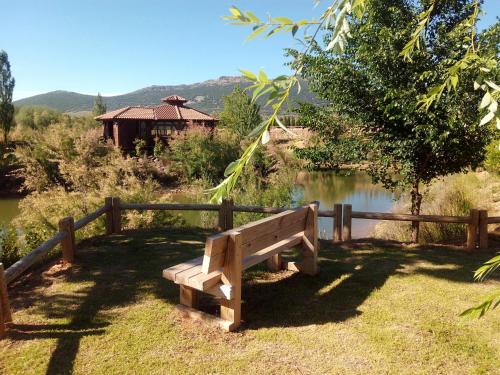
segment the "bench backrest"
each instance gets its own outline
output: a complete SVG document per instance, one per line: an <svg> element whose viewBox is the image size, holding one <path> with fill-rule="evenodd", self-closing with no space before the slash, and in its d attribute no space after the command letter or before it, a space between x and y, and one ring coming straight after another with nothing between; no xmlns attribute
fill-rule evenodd
<svg viewBox="0 0 500 375"><path fill-rule="evenodd" d="M205 250L202 267L202 272L206 274L220 269L224 264L225 256L229 246L229 239L232 234L239 233L243 258L266 248L278 242L302 232L309 233L313 235L315 231L317 205L316 203L292 210L288 210L272 216L208 237L205 246Z"/></svg>

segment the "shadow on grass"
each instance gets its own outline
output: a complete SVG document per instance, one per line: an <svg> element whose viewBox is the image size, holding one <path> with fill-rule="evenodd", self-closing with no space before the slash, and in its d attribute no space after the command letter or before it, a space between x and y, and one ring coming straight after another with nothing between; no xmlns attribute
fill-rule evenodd
<svg viewBox="0 0 500 375"><path fill-rule="evenodd" d="M455 282L472 283L472 273L481 263L490 258L492 254L468 254L460 248L453 248L442 246L420 246L410 249L403 247L400 243L370 239L353 241L349 245L335 246L323 240L320 252L320 274L313 277L298 273L292 275L277 282L247 283L243 292L245 303L243 309L250 328L289 326L300 326L344 321L360 314L359 308L372 292L382 287L389 277L397 274L403 276L411 274L422 274Z"/></svg>
<svg viewBox="0 0 500 375"><path fill-rule="evenodd" d="M184 229L133 231L119 235L94 239L81 244L78 252L77 263L72 269L58 276L74 286L76 291L52 294L21 285L14 302L18 306L30 306L50 319L71 317L68 324L45 325L11 325L10 336L13 340L26 340L44 338L57 338L56 349L52 352L46 374L72 374L81 339L89 335L103 335L113 319L113 308L122 307L136 303L145 292L175 304L178 300L178 286L161 278L161 272L165 268L201 255L208 230ZM335 246L323 241L320 253L320 274L314 277L298 274L281 273L273 280L266 282L257 282L250 276L259 274L258 268L247 273L243 291L244 304L243 311L249 328L280 326L299 326L329 322L341 322L360 314L359 308L373 291L383 286L390 276L396 274L419 273L464 283L472 281L471 272L490 256L483 254L472 255L443 248L423 247L406 251L400 244L365 240L353 242L347 246ZM420 267L422 261L432 263L432 268Z"/></svg>
<svg viewBox="0 0 500 375"><path fill-rule="evenodd" d="M65 293L43 293L29 285L19 287L15 294L14 307L29 306L49 318L70 318L69 324L43 325L10 325L9 337L14 340L27 340L45 338L57 338L56 349L52 352L46 374L69 374L73 372L73 365L77 355L81 339L90 335L103 335L112 318L108 310L136 303L142 293L152 293L160 298L174 302L178 297L178 287L165 281L161 276L161 272L166 266L178 263L200 255L208 232L200 229L171 229L165 230L135 231L84 242L80 245L75 266L58 277L64 277L64 282L75 285L77 290ZM46 280L40 280L45 287L51 283Z"/></svg>

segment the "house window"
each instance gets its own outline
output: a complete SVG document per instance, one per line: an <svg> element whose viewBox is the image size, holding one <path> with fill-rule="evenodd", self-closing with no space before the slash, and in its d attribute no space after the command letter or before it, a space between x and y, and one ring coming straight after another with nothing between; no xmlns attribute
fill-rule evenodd
<svg viewBox="0 0 500 375"><path fill-rule="evenodd" d="M172 136L170 135L174 134L175 126L173 123L161 122L159 122L153 127L151 133L153 137Z"/></svg>

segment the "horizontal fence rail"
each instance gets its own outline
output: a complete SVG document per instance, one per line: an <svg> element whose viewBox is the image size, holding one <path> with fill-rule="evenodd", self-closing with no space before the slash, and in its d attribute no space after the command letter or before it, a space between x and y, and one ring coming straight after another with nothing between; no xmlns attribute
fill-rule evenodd
<svg viewBox="0 0 500 375"><path fill-rule="evenodd" d="M101 216L105 214L111 207L108 207L105 205L92 213L75 222L74 224L75 230L81 229L92 222L96 220Z"/></svg>
<svg viewBox="0 0 500 375"><path fill-rule="evenodd" d="M54 236L47 240L9 267L5 272L6 283L9 284L15 280L38 261L48 254L51 250L68 239L72 239L75 233L71 233L66 230L61 230L54 235ZM74 223L71 225L73 232L84 227L97 219L111 209L111 205L106 205L105 205ZM65 218L60 221L60 229L61 227L61 223L65 222L70 219L71 223L73 218ZM69 250L69 252L73 252L74 248Z"/></svg>
<svg viewBox="0 0 500 375"><path fill-rule="evenodd" d="M58 233L43 243L11 266L5 271L7 284L9 284L16 279L30 267L48 253L52 249L60 243L64 239L68 236L66 235L68 234L59 232Z"/></svg>

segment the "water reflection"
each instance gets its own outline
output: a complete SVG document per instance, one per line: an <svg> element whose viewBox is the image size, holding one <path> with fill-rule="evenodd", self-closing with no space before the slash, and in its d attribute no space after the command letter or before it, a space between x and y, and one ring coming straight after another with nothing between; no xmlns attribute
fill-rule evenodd
<svg viewBox="0 0 500 375"><path fill-rule="evenodd" d="M363 172L349 173L317 172L300 172L297 177L297 180L293 195L293 203L296 204L318 200L320 203L320 209L332 209L335 203L351 204L354 211L366 211L389 212L393 204L393 194L385 189L381 186L372 184L370 176ZM376 220L353 220L352 234L353 238L359 238L369 236L377 222ZM331 218L320 218L319 228L321 238L332 238L333 227Z"/></svg>

